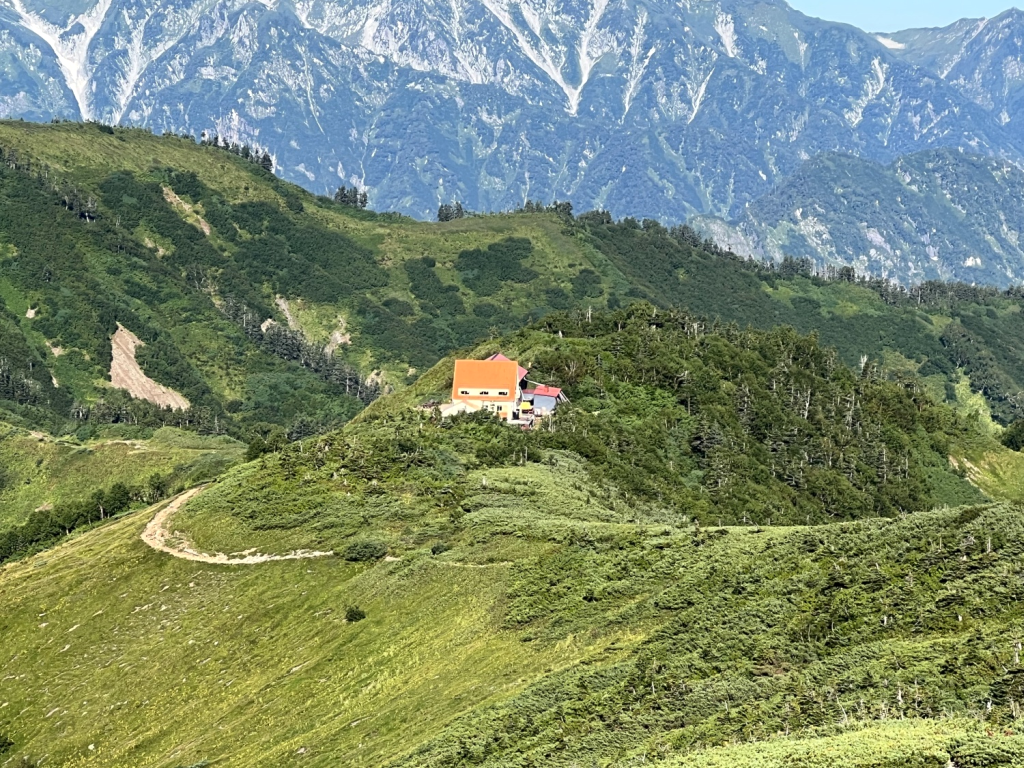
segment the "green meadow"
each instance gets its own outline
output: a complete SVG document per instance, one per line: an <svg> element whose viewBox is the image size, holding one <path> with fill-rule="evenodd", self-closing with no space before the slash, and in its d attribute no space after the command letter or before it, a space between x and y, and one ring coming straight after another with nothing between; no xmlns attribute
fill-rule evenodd
<svg viewBox="0 0 1024 768"><path fill-rule="evenodd" d="M435 224L353 209L303 191L222 150L135 130L0 122L0 210L0 545L0 765L192 768L267 765L415 768L623 768L642 765L715 767L1024 768L1021 708L1024 704L1024 458L999 442L1024 415L1021 296L974 286L928 284L909 290L843 272L815 275L800 260L765 266L737 259L687 230L593 213L516 212ZM431 407L451 390L454 354L484 357L500 351L524 363L532 380L564 388L569 400L539 430L520 432L480 414L445 420ZM148 376L190 398L188 412L165 412L109 388L110 335L121 322L146 341L138 360ZM236 566L201 562L203 555L300 556L311 551L331 555ZM141 535L162 513L171 554L151 549ZM181 509L166 507L177 492L202 487Z"/></svg>
<svg viewBox="0 0 1024 768"><path fill-rule="evenodd" d="M132 486L145 485L154 474L162 476L169 490L185 488L218 476L244 456L244 446L228 437L204 437L170 428L162 428L147 438L136 431L85 442L55 438L40 432L32 432L0 423L0 529L23 523L34 510L84 500L95 491L119 483Z"/></svg>

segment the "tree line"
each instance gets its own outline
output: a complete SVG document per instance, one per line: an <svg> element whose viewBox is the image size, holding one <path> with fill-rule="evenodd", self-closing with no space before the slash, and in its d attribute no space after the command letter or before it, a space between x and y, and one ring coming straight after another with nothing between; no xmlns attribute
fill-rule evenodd
<svg viewBox="0 0 1024 768"><path fill-rule="evenodd" d="M364 377L357 367L341 359L334 353L307 340L301 332L286 328L269 318L264 318L244 303L228 295L222 302L221 311L241 328L250 340L272 354L283 359L293 361L317 374L326 381L344 388L345 394L355 397L365 404L371 403L382 394L380 382Z"/></svg>
<svg viewBox="0 0 1024 768"><path fill-rule="evenodd" d="M168 479L158 473L151 476L145 485L132 486L122 483L116 483L105 489L98 489L86 499L59 503L49 510L43 509L34 511L24 524L0 531L0 564L50 547L62 538L78 530L109 520L126 512L136 503L154 504L169 495Z"/></svg>
<svg viewBox="0 0 1024 768"><path fill-rule="evenodd" d="M229 142L226 138L222 138L217 134L210 135L205 130L201 135L199 143L202 146L208 146L225 151L262 168L269 173L273 173L275 166L273 159L268 150L264 149L262 152L246 143L240 145L236 142Z"/></svg>
<svg viewBox="0 0 1024 768"><path fill-rule="evenodd" d="M362 210L367 208L368 204L368 195L365 190L361 190L354 186L351 189L344 185L339 187L334 196L334 201L341 205Z"/></svg>

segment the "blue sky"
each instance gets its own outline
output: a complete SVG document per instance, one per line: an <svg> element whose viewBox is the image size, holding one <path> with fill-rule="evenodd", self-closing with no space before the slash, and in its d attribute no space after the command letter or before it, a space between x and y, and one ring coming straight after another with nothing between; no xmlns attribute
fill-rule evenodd
<svg viewBox="0 0 1024 768"><path fill-rule="evenodd" d="M810 0L789 0L789 4L808 15L830 20L849 23L871 32L891 32L914 27L928 27L945 26L963 17L993 17L1013 6L1014 0L920 0Z"/></svg>

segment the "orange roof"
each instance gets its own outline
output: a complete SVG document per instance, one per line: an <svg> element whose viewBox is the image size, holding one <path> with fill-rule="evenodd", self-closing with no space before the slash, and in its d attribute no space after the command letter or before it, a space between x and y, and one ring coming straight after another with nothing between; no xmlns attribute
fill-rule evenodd
<svg viewBox="0 0 1024 768"><path fill-rule="evenodd" d="M460 399L459 391L463 389L474 390L490 390L489 399L501 399L514 400L519 381L518 374L519 366L515 361L467 360L457 360L455 364L455 373L453 385L453 400ZM497 395L497 391L509 391L509 396L499 398Z"/></svg>
<svg viewBox="0 0 1024 768"><path fill-rule="evenodd" d="M489 361L502 361L507 362L511 360L500 353L498 353L486 359ZM529 371L521 366L519 366L518 369L519 380L522 381L529 373Z"/></svg>

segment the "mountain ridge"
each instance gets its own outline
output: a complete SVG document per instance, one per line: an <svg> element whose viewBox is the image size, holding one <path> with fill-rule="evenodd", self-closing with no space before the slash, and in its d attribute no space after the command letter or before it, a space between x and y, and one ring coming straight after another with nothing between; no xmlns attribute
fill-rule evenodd
<svg viewBox="0 0 1024 768"><path fill-rule="evenodd" d="M10 115L48 119L53 114L197 134L204 131L273 149L283 175L323 193L341 182L368 187L374 206L429 217L438 203L457 198L477 210L511 209L531 197L571 199L581 208L606 207L613 213L679 221L692 214L733 215L821 151L853 148L867 158L890 162L904 152L934 146L963 146L1020 159L1024 145L955 88L907 63L870 34L804 16L779 0L768 3L747 0L679 5L654 0L563 2L536 9L526 0L437 3L364 2L345 5L330 0L257 4L170 0L143 6L128 0L80 4L88 13L36 9L31 0L5 0L9 71L24 53L14 36L37 35L39 68L23 70L7 94Z"/></svg>
<svg viewBox="0 0 1024 768"><path fill-rule="evenodd" d="M748 207L740 218L730 222L710 217L695 217L690 223L725 247L745 256L780 262L787 257L812 259L820 267L849 265L861 272L909 285L935 279L1005 287L1022 282L1024 259L1020 237L1024 229L1024 212L1017 203L1024 188L1024 170L1003 160L942 149L909 154L886 166L842 153L823 154L807 162L790 178Z"/></svg>

